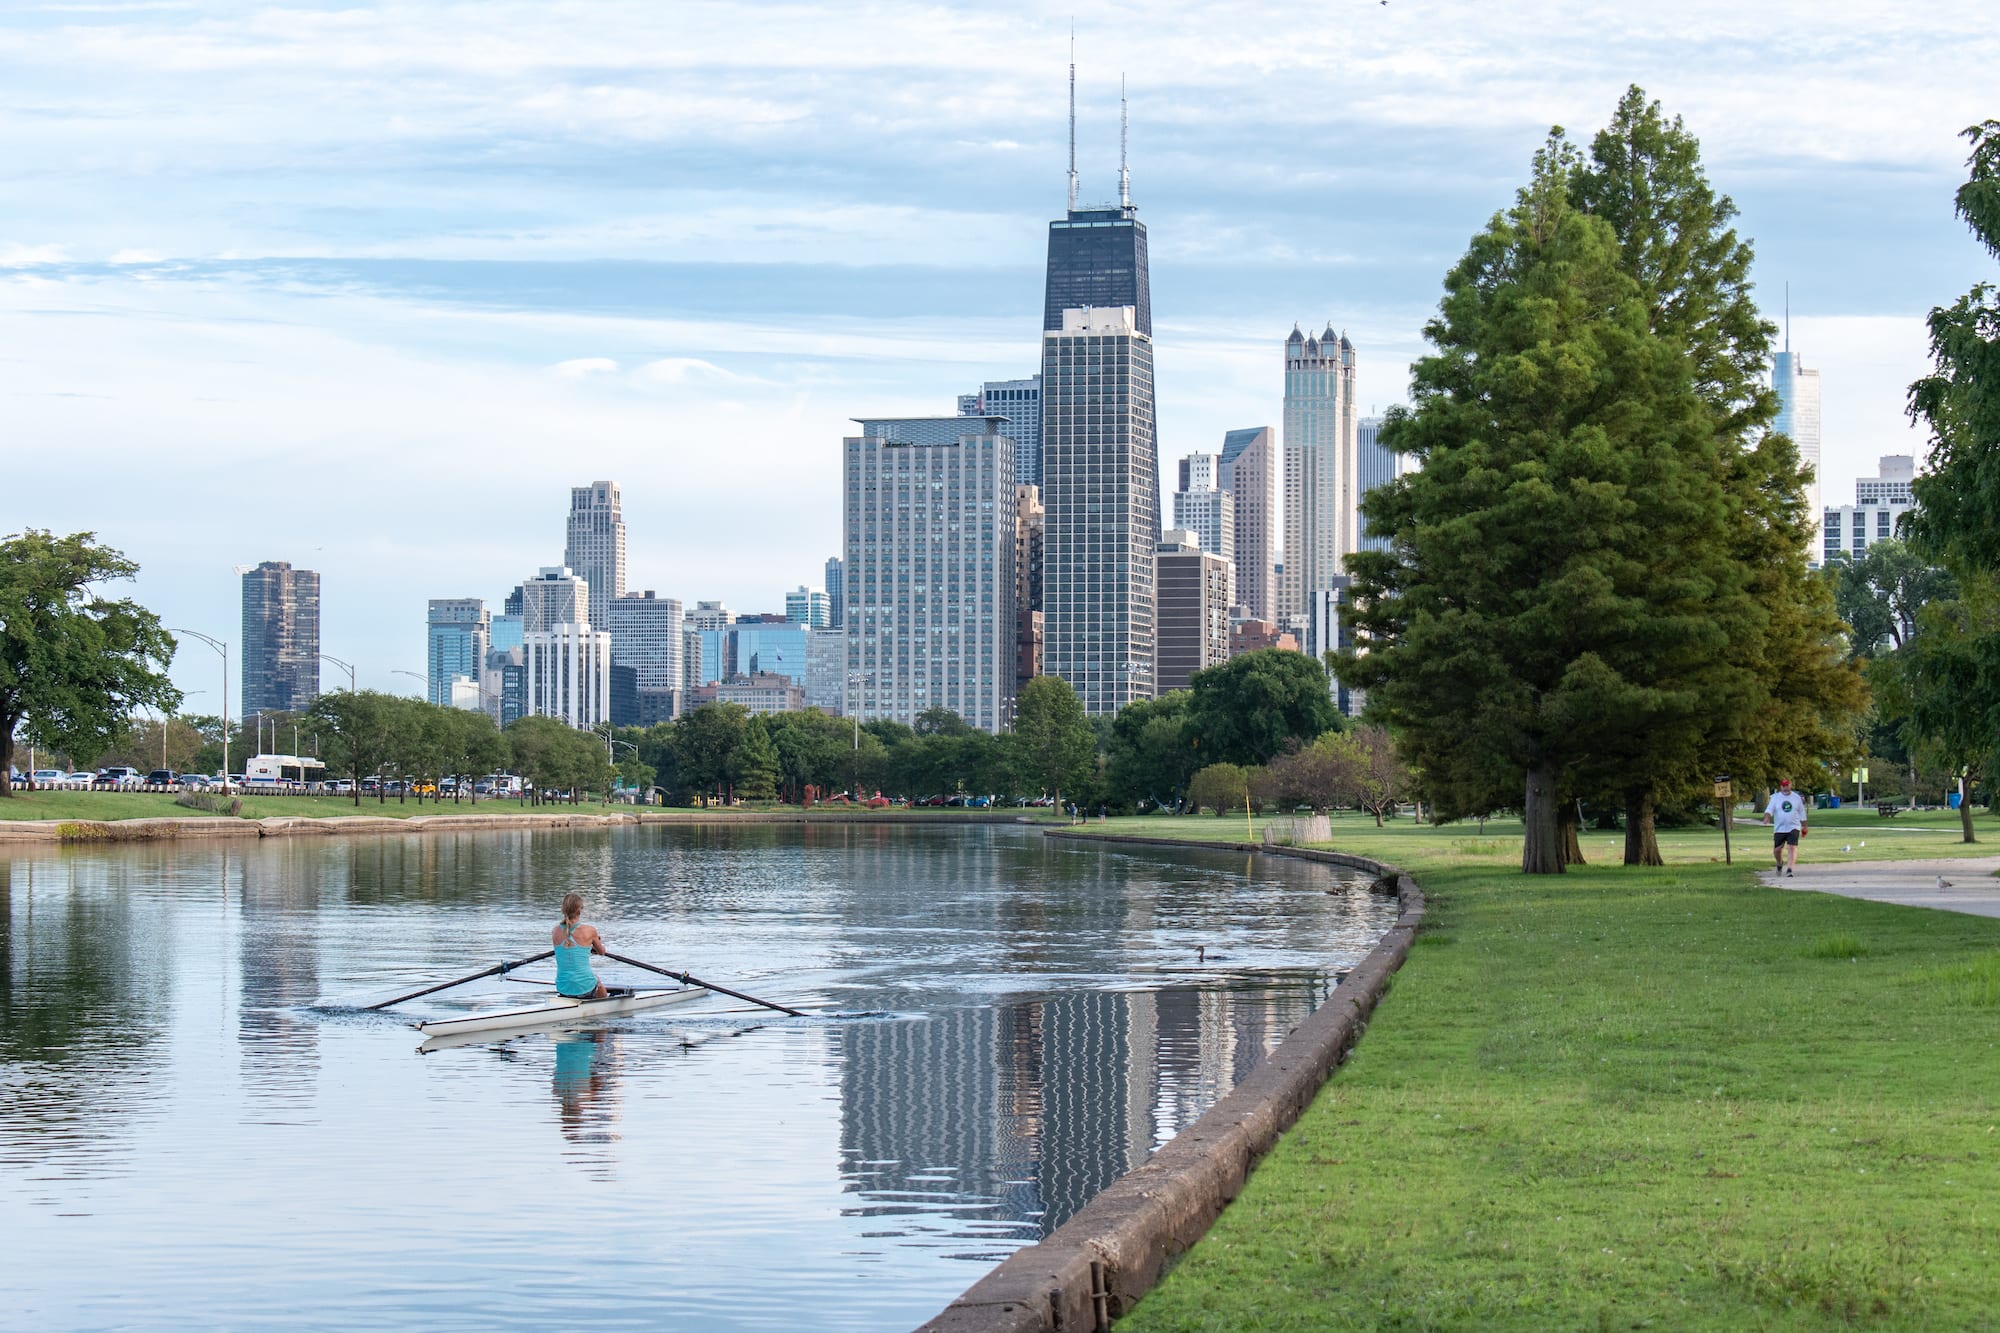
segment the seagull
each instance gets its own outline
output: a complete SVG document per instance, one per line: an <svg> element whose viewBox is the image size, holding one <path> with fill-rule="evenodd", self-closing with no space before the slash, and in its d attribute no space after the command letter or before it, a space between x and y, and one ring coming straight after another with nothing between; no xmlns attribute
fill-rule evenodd
<svg viewBox="0 0 2000 1333"><path fill-rule="evenodd" d="M1853 851L1853 848L1851 844L1844 845L1840 850L1844 853Z"/></svg>
<svg viewBox="0 0 2000 1333"><path fill-rule="evenodd" d="M1863 848L1867 845L1865 840L1863 840L1858 843L1859 847Z"/></svg>
<svg viewBox="0 0 2000 1333"><path fill-rule="evenodd" d="M1937 890L1942 891L1954 887L1954 882L1946 879L1940 874L1936 880L1936 886Z"/></svg>

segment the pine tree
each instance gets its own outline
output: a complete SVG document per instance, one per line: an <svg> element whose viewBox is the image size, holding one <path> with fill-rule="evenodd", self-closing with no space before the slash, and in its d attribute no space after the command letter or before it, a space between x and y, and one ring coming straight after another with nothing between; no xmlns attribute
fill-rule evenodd
<svg viewBox="0 0 2000 1333"><path fill-rule="evenodd" d="M1415 367L1415 410L1391 414L1389 444L1421 459L1421 469L1369 495L1370 525L1394 535L1392 551L1354 556L1356 623L1366 652L1339 657L1339 675L1360 684L1397 732L1442 814L1491 809L1501 780L1516 780L1527 825L1523 870L1559 874L1564 862L1558 810L1566 785L1656 726L1668 727L1700 707L1687 679L1722 638L1716 606L1743 602L1740 574L1720 552L1726 532L1725 471L1681 346L1650 328L1642 286L1623 271L1618 237L1608 222L1577 209L1568 196L1580 159L1558 130L1536 157L1533 179L1510 211L1495 218L1448 277L1439 316L1425 330L1438 352Z"/></svg>

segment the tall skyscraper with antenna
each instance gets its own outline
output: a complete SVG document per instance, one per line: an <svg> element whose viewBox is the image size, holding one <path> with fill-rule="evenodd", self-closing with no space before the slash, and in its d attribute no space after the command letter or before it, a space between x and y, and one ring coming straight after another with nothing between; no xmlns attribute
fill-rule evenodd
<svg viewBox="0 0 2000 1333"><path fill-rule="evenodd" d="M1071 64L1069 207L1064 218L1050 223L1042 361L1042 474L1044 507L1044 670L1074 686L1090 714L1107 713L1155 693L1156 584L1154 558L1160 531L1160 493L1154 406L1152 328L1145 228L1131 202L1121 93L1120 198L1115 204L1079 206L1075 160L1075 66Z"/></svg>

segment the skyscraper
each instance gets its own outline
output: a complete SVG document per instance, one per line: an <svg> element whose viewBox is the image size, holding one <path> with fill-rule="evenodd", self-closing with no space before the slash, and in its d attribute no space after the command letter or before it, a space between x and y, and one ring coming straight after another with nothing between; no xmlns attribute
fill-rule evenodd
<svg viewBox="0 0 2000 1333"><path fill-rule="evenodd" d="M1395 479L1401 472L1401 458L1380 444L1380 434L1385 418L1377 415L1359 418L1357 433L1358 455L1358 484L1359 500L1365 500L1368 492ZM1390 542L1386 535L1369 535L1365 518L1357 515L1356 526L1359 550L1388 550Z"/></svg>
<svg viewBox="0 0 2000 1333"><path fill-rule="evenodd" d="M1201 548L1233 563L1235 556L1235 520L1233 498L1227 490L1218 488L1219 455L1198 452L1184 457L1179 462L1179 487L1172 497L1174 528L1191 533ZM1234 605L1233 591L1224 606Z"/></svg>
<svg viewBox="0 0 2000 1333"><path fill-rule="evenodd" d="M427 637L427 696L432 705L452 706L452 685L454 677L462 676L481 681L491 643L490 618L482 599L474 598L432 599L428 602Z"/></svg>
<svg viewBox="0 0 2000 1333"><path fill-rule="evenodd" d="M653 590L627 593L608 604L606 630L610 633L612 668L633 670L632 697L619 702L630 705L629 719L622 705L613 719L622 725L643 725L646 717L660 718L671 714L671 706L665 696L682 686L683 612L679 599L657 597Z"/></svg>
<svg viewBox="0 0 2000 1333"><path fill-rule="evenodd" d="M1186 688L1193 673L1228 659L1230 638L1229 597L1230 578L1229 561L1204 549L1186 529L1165 531L1157 548L1158 582L1158 684L1160 692Z"/></svg>
<svg viewBox="0 0 2000 1333"><path fill-rule="evenodd" d="M268 712L304 710L319 693L319 617L320 583L318 572L293 568L289 562L265 561L242 575L242 711L244 716Z"/></svg>
<svg viewBox="0 0 2000 1333"><path fill-rule="evenodd" d="M588 486L572 488L564 562L589 585L593 604L600 608L624 594L626 573L626 536L618 485L610 481L595 481Z"/></svg>
<svg viewBox="0 0 2000 1333"><path fill-rule="evenodd" d="M524 671L525 713L558 718L579 729L588 729L611 718L611 662L609 634L586 625L566 622L525 634Z"/></svg>
<svg viewBox="0 0 2000 1333"><path fill-rule="evenodd" d="M984 383L980 392L958 396L960 416L994 416L1007 418L1001 431L1016 441L1017 482L1039 486L1042 477L1041 421L1041 375L1028 378Z"/></svg>
<svg viewBox="0 0 2000 1333"><path fill-rule="evenodd" d="M1141 330L1132 305L1115 309L1068 309L1061 329L1044 332L1044 459L1046 522L1044 578L1044 671L1068 681L1091 714L1109 713L1154 693L1155 553L1160 531L1151 338Z"/></svg>
<svg viewBox="0 0 2000 1333"><path fill-rule="evenodd" d="M1011 722L1016 662L1016 543L1014 442L993 418L858 419L862 433L844 440L845 561L851 615L847 625L846 712L863 719L886 717L911 725L928 708L948 707L974 727L998 733Z"/></svg>
<svg viewBox="0 0 2000 1333"><path fill-rule="evenodd" d="M1017 647L1016 691L1042 672L1044 656L1044 626L1043 603L1046 528L1046 516L1038 485L1016 484L1016 601Z"/></svg>
<svg viewBox="0 0 2000 1333"><path fill-rule="evenodd" d="M593 603L588 584L568 566L541 568L535 577L525 581L519 586L521 626L524 635L548 630L559 624L591 624Z"/></svg>
<svg viewBox="0 0 2000 1333"><path fill-rule="evenodd" d="M1781 405L1772 429L1791 438L1797 449L1800 462L1812 470L1813 478L1807 490L1807 507L1815 522L1815 531L1808 546L1808 558L1817 566L1822 556L1822 536L1817 527L1823 518L1820 477L1822 416L1820 371L1805 369L1800 358L1790 350L1788 332L1784 349L1774 357L1772 382Z"/></svg>
<svg viewBox="0 0 2000 1333"><path fill-rule="evenodd" d="M1235 600L1249 620L1276 621L1277 583L1284 563L1282 494L1283 458L1269 426L1228 431L1216 466L1219 488L1231 495L1234 518Z"/></svg>
<svg viewBox="0 0 2000 1333"><path fill-rule="evenodd" d="M828 592L801 585L785 594L785 618L789 623L815 628L829 628L831 623L830 600Z"/></svg>
<svg viewBox="0 0 2000 1333"><path fill-rule="evenodd" d="M837 556L828 559L825 564L824 583L829 603L829 628L841 628L845 622L845 596L844 565L842 559Z"/></svg>
<svg viewBox="0 0 2000 1333"><path fill-rule="evenodd" d="M1358 459L1358 419L1354 402L1354 349L1344 336L1337 336L1330 326L1318 338L1305 337L1296 326L1284 345L1285 387L1284 418L1284 462L1285 573L1280 586L1278 619L1302 625L1311 592L1335 586L1331 581L1344 572L1346 555L1357 549Z"/></svg>

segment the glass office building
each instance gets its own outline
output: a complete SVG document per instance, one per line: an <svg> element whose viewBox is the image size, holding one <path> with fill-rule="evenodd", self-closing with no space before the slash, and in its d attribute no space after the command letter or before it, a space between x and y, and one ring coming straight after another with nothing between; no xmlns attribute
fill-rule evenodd
<svg viewBox="0 0 2000 1333"><path fill-rule="evenodd" d="M1066 310L1133 307L1136 332L1150 340L1152 335L1146 229L1131 205L1069 209L1065 218L1050 222L1043 332L1061 332Z"/></svg>
<svg viewBox="0 0 2000 1333"><path fill-rule="evenodd" d="M861 419L861 434L844 440L845 563L851 599L847 633L847 713L865 719L884 717L912 725L929 708L946 707L975 727L998 734L1012 722L1016 651L1016 500L1014 440L1001 434L995 418Z"/></svg>

